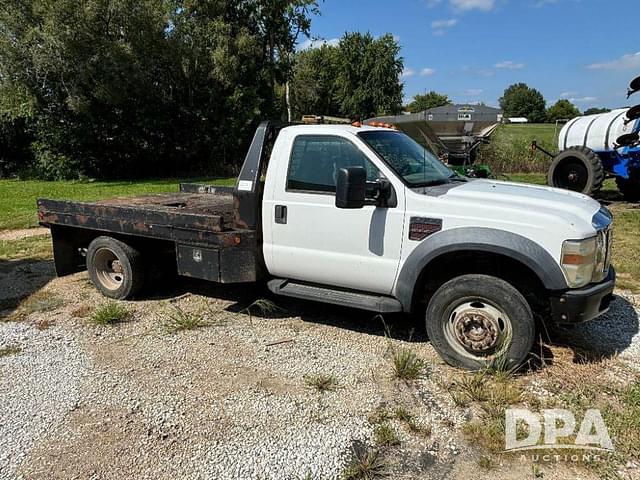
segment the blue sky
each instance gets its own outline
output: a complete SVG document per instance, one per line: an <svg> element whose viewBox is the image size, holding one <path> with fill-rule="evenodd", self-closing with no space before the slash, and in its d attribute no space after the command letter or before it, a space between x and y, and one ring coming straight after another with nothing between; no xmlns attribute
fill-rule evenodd
<svg viewBox="0 0 640 480"><path fill-rule="evenodd" d="M325 0L321 5L321 16L313 19L312 36L333 43L346 31L369 31L375 36L391 32L400 42L405 63L404 83L406 100L428 89L448 94L457 103L482 101L490 105L496 105L505 88L513 83L522 81L541 91L550 105L560 98L569 98L582 110L594 106L616 107L629 104L624 95L630 80L640 74L640 38L637 25L640 14L640 2L632 0ZM308 40L300 48L308 47Z"/></svg>

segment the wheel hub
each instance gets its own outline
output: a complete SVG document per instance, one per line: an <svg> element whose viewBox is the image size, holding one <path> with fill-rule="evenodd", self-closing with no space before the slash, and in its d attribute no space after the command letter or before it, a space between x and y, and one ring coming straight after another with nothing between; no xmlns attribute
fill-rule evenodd
<svg viewBox="0 0 640 480"><path fill-rule="evenodd" d="M462 313L454 319L454 331L459 342L471 351L481 353L496 347L500 334L500 326L497 319L486 314L482 310L473 310Z"/></svg>
<svg viewBox="0 0 640 480"><path fill-rule="evenodd" d="M114 260L111 264L111 270L115 273L123 273L123 268L121 262L118 260Z"/></svg>

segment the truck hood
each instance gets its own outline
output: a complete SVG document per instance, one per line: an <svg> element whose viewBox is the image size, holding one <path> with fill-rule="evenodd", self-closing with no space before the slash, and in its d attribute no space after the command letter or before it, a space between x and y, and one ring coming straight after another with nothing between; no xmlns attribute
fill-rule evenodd
<svg viewBox="0 0 640 480"><path fill-rule="evenodd" d="M589 197L575 192L543 186L477 179L451 187L440 198L450 204L457 204L469 210L469 214L496 220L497 215L503 222L536 224L542 228L557 222L580 234L589 235L593 233L593 218L600 208L600 204ZM554 222L540 223L551 219ZM426 190L419 193L429 194Z"/></svg>

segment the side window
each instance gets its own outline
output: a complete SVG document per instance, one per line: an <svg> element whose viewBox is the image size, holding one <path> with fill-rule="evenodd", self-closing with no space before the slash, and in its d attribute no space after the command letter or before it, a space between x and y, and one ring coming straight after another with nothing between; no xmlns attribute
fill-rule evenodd
<svg viewBox="0 0 640 480"><path fill-rule="evenodd" d="M380 175L378 170L358 148L351 142L340 137L315 135L301 135L294 140L289 166L287 180L287 191L305 191L335 193L337 173L340 168L359 166L366 168L368 181L375 181Z"/></svg>

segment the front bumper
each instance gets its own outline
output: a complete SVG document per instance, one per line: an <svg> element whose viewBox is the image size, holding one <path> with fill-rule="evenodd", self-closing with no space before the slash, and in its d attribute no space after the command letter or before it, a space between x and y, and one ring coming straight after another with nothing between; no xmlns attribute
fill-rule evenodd
<svg viewBox="0 0 640 480"><path fill-rule="evenodd" d="M607 311L613 298L613 292L615 285L616 274L614 268L610 267L608 276L603 282L578 289L559 292L552 292L550 303L551 303L551 317L554 322L560 324L572 324L581 323L593 319Z"/></svg>

